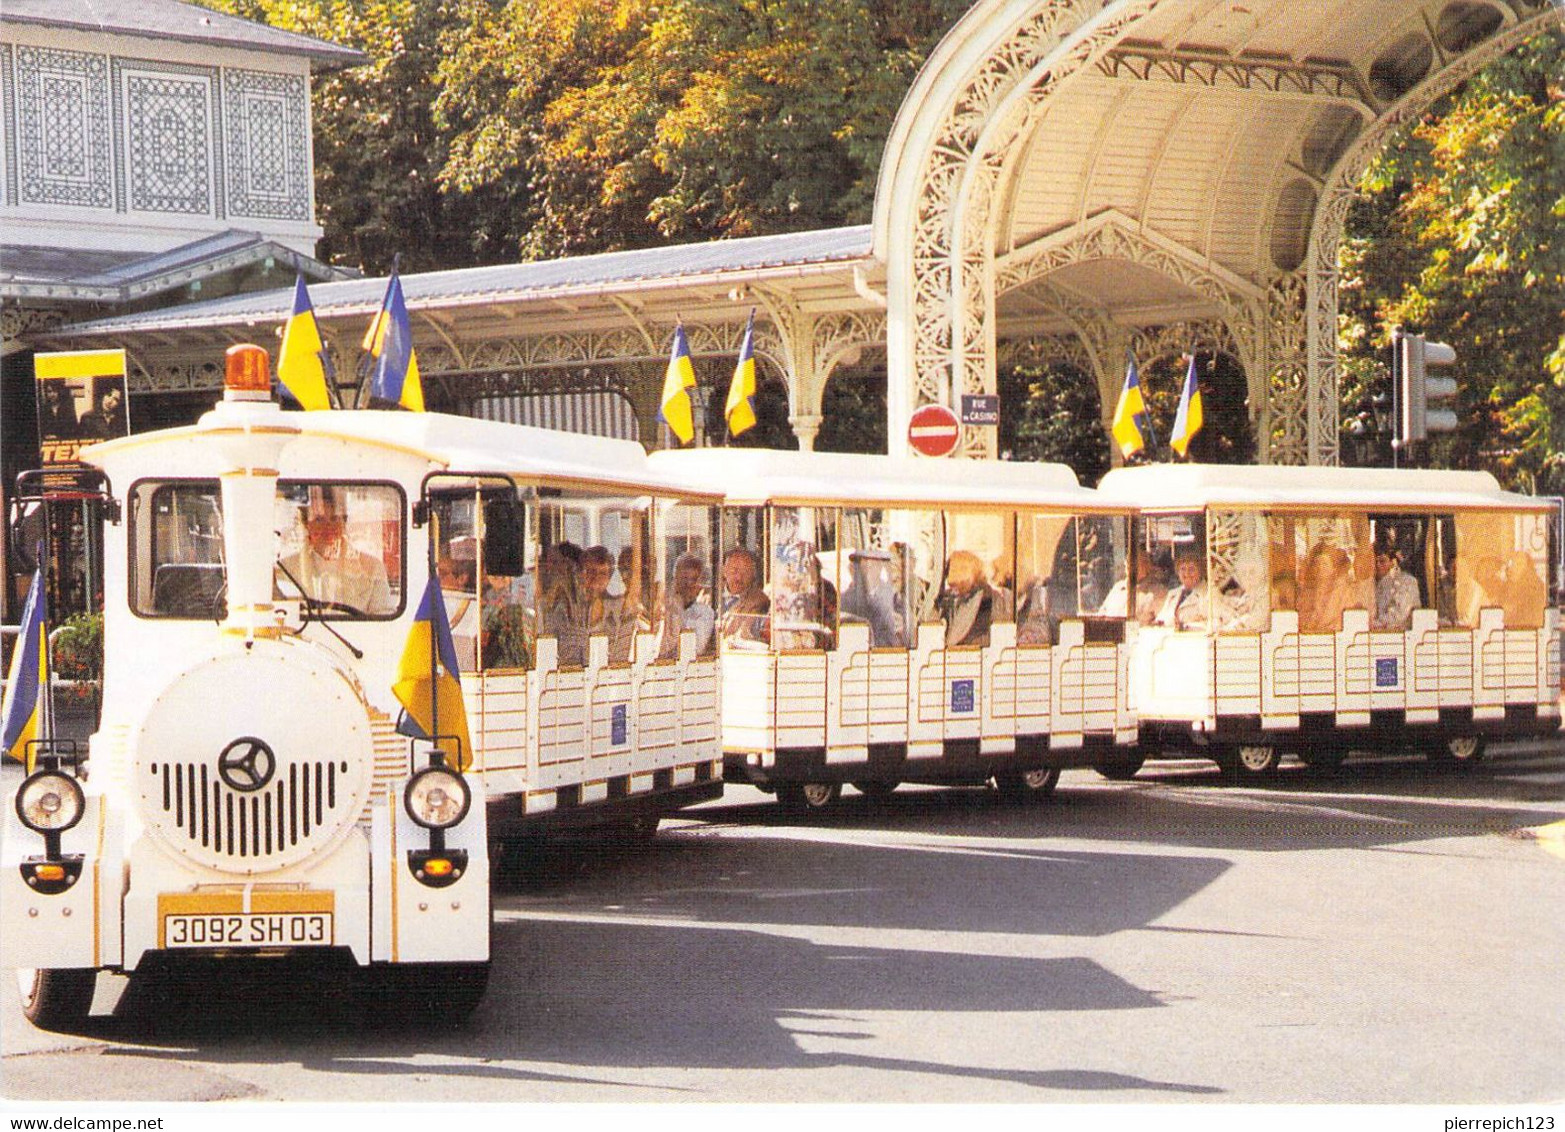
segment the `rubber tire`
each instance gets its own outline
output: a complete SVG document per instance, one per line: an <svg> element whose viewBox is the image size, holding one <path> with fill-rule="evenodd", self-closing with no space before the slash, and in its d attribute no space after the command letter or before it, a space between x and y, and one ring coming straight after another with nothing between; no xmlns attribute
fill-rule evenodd
<svg viewBox="0 0 1565 1132"><path fill-rule="evenodd" d="M1097 764L1094 769L1103 777L1115 781L1127 781L1135 777L1144 765L1145 759L1141 756L1130 756L1123 758L1118 758Z"/></svg>
<svg viewBox="0 0 1565 1132"><path fill-rule="evenodd" d="M900 784L897 780L871 780L860 782L855 782L851 784L872 803L878 804L887 801Z"/></svg>
<svg viewBox="0 0 1565 1132"><path fill-rule="evenodd" d="M1245 744L1233 748L1225 754L1222 765L1230 778L1237 782L1257 782L1266 780L1274 776L1281 761L1281 752L1277 747L1264 744Z"/></svg>
<svg viewBox="0 0 1565 1132"><path fill-rule="evenodd" d="M39 1029L56 1032L74 1032L80 1029L89 1015L97 976L96 968L70 968L66 969L18 969L16 975L23 1013Z"/></svg>
<svg viewBox="0 0 1565 1132"><path fill-rule="evenodd" d="M818 813L830 808L841 795L841 783L805 783L801 784L778 785L777 796L780 805L790 813Z"/></svg>
<svg viewBox="0 0 1565 1132"><path fill-rule="evenodd" d="M999 791L1008 798L1026 801L1041 801L1052 795L1059 782L1061 771L1057 766L1024 771L996 774L993 778Z"/></svg>
<svg viewBox="0 0 1565 1132"><path fill-rule="evenodd" d="M1486 741L1482 736L1458 735L1436 741L1428 751L1427 757L1430 762L1453 767L1461 767L1470 766L1484 759L1486 752Z"/></svg>

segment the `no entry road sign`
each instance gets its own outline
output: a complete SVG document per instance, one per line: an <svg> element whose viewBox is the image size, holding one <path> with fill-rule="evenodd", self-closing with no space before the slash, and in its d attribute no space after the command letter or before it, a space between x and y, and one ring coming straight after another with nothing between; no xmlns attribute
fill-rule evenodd
<svg viewBox="0 0 1565 1132"><path fill-rule="evenodd" d="M937 404L931 404L919 408L913 413L909 423L908 440L912 447L923 455L936 457L949 455L957 446L960 435L960 424L955 414L947 407Z"/></svg>

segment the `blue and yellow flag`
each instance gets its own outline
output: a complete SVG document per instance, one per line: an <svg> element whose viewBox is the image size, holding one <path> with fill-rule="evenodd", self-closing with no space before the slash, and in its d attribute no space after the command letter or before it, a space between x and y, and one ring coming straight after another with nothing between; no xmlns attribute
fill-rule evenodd
<svg viewBox="0 0 1565 1132"><path fill-rule="evenodd" d="M449 766L463 772L471 765L472 751L456 653L438 576L431 574L399 662L392 692L407 711L402 731L423 738L443 737L438 744ZM452 735L460 741L460 750L453 749Z"/></svg>
<svg viewBox="0 0 1565 1132"><path fill-rule="evenodd" d="M308 411L331 409L330 384L334 376L329 356L322 339L303 276L297 278L292 312L284 328L277 366L277 376L287 395Z"/></svg>
<svg viewBox="0 0 1565 1132"><path fill-rule="evenodd" d="M417 412L425 411L418 365L413 346L411 324L398 272L394 267L382 305L364 338L364 347L374 362L370 390L372 401L401 407Z"/></svg>
<svg viewBox="0 0 1565 1132"><path fill-rule="evenodd" d="M753 401L756 390L756 370L753 349L753 331L755 311L752 307L747 324L737 364L727 397L725 412L730 436L739 436L756 424Z"/></svg>
<svg viewBox="0 0 1565 1132"><path fill-rule="evenodd" d="M672 350L663 388L660 416L682 445L688 443L694 438L693 412L689 391L697 387L688 341L681 322L675 328Z"/></svg>
<svg viewBox="0 0 1565 1132"><path fill-rule="evenodd" d="M1148 447L1151 442L1151 430L1145 402L1141 391L1138 372L1133 354L1128 356L1127 374L1115 410L1111 428L1112 435L1122 454L1127 459Z"/></svg>
<svg viewBox="0 0 1565 1132"><path fill-rule="evenodd" d="M25 603L19 635L11 660L3 702L0 706L0 749L6 756L23 762L29 775L33 770L33 753L28 744L39 737L44 694L48 688L47 612L44 585L44 568L41 564L35 574Z"/></svg>
<svg viewBox="0 0 1565 1132"><path fill-rule="evenodd" d="M1170 443L1172 448L1182 457L1186 456L1190 442L1203 425L1202 401L1198 380L1196 358L1193 352L1189 357L1189 364Z"/></svg>

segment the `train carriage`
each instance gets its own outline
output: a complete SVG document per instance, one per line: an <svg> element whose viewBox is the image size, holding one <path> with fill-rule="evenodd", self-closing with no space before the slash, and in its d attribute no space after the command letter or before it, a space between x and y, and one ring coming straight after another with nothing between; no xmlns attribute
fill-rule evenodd
<svg viewBox="0 0 1565 1132"><path fill-rule="evenodd" d="M105 658L101 722L82 761L64 744L34 746L35 767L6 813L0 942L8 964L20 968L24 1009L41 1026L70 1026L87 1012L97 971L139 972L150 961L315 954L387 971L396 987L436 1016L459 1017L481 996L489 962L490 849L558 824L604 823L646 830L666 811L721 794L717 662L679 622L665 623L659 600L679 560L710 570L718 501L649 469L639 445L438 415L394 412L283 412L271 401L261 352L236 346L226 399L196 425L99 444L84 455L108 484L103 591ZM427 672L431 719L411 728L394 685L418 688ZM441 690L444 666L459 669L466 717Z"/></svg>
<svg viewBox="0 0 1565 1132"><path fill-rule="evenodd" d="M977 784L991 779L1010 793L1042 795L1053 789L1062 766L1122 762L1137 733L1126 695L1126 556L1131 508L1102 500L1062 467L731 449L654 453L652 463L699 482L723 485L725 496L716 636L722 655L724 775L728 781L755 784L796 809L830 805L846 782L876 796L903 783Z"/></svg>
<svg viewBox="0 0 1565 1132"><path fill-rule="evenodd" d="M1146 753L1206 754L1242 779L1270 774L1286 751L1314 764L1336 765L1350 750L1416 750L1443 761L1479 758L1489 737L1546 734L1560 725L1559 501L1504 492L1487 472L1182 465L1117 469L1099 484L1103 494L1141 509L1134 537L1142 563L1137 592L1148 602L1132 653L1131 680Z"/></svg>

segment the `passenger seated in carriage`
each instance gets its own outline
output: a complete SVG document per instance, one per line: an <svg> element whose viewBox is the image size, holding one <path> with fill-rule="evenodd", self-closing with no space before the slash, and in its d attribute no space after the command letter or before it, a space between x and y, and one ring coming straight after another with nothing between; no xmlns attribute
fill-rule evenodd
<svg viewBox="0 0 1565 1132"><path fill-rule="evenodd" d="M1422 605L1418 580L1402 570L1403 553L1391 540L1383 540L1374 550L1375 594L1375 606L1370 627L1379 630L1405 631L1410 625L1413 611Z"/></svg>
<svg viewBox="0 0 1565 1132"><path fill-rule="evenodd" d="M1156 623L1182 630L1190 629L1203 630L1207 627L1207 592L1201 555L1194 547L1185 547L1176 554L1176 573L1179 585L1169 590L1156 619Z"/></svg>
<svg viewBox="0 0 1565 1132"><path fill-rule="evenodd" d="M718 621L722 639L729 643L770 643L769 611L770 601L761 585L759 565L755 555L748 548L736 546L730 549L723 558L722 571L724 592Z"/></svg>
<svg viewBox="0 0 1565 1132"><path fill-rule="evenodd" d="M678 658L680 634L690 630L695 636L695 656L709 655L714 638L715 615L707 597L705 582L705 567L700 557L686 552L675 561L669 597L664 611L658 659L665 660Z"/></svg>
<svg viewBox="0 0 1565 1132"><path fill-rule="evenodd" d="M946 621L946 647L988 645L992 623L997 619L1005 621L1010 611L1004 594L988 583L983 565L977 555L967 550L955 550L947 560L946 589L942 599L942 608Z"/></svg>

